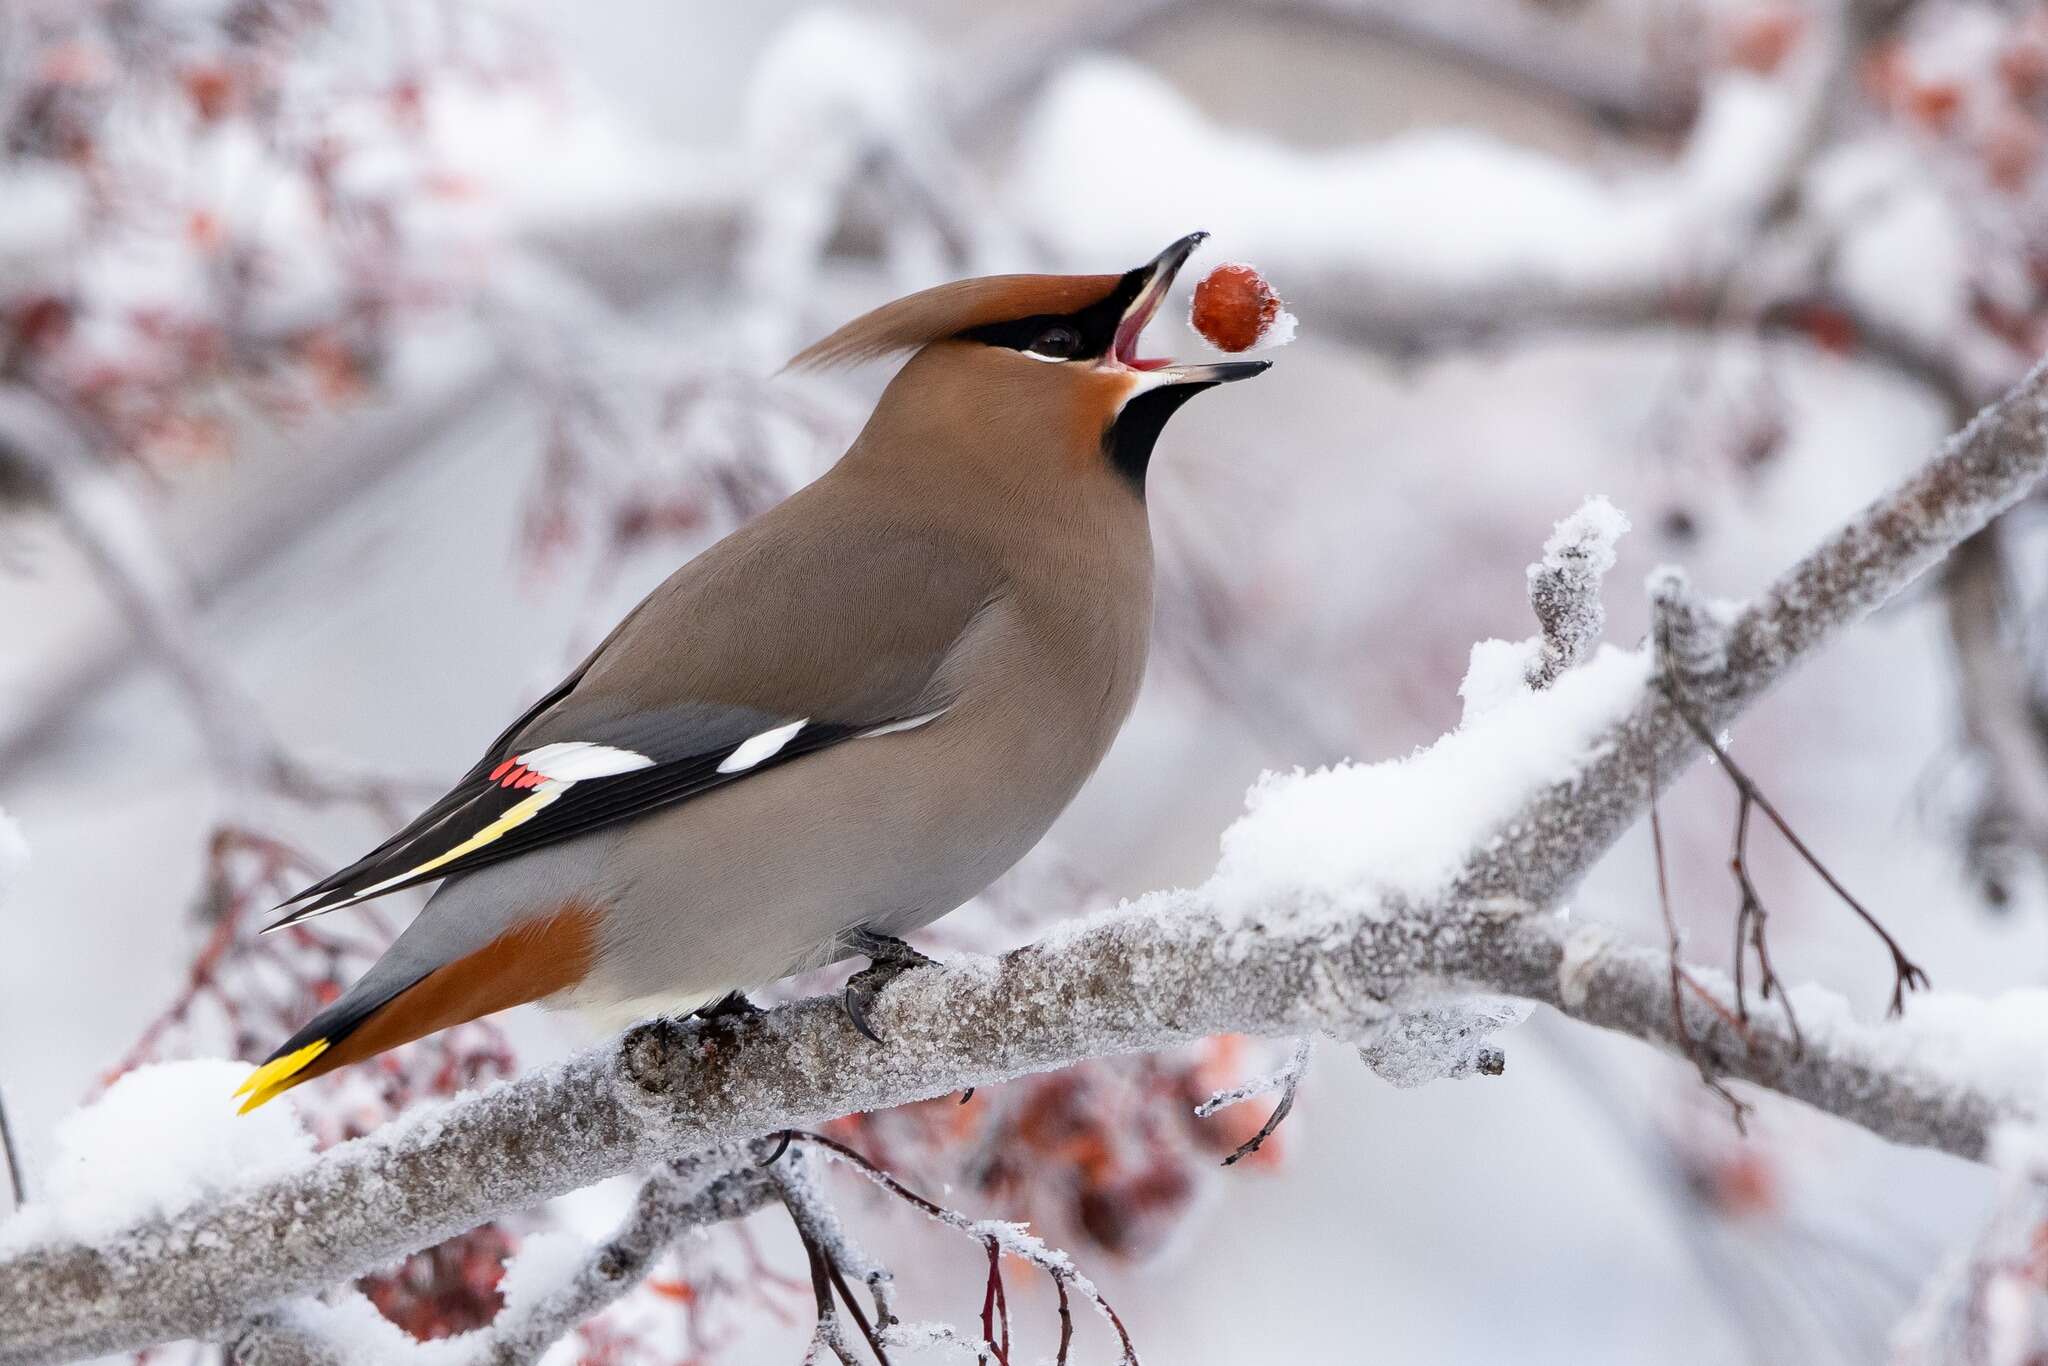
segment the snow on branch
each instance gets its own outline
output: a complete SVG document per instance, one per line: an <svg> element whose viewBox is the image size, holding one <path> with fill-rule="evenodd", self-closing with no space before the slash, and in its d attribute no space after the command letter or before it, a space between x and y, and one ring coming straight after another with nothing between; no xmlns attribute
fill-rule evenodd
<svg viewBox="0 0 2048 1366"><path fill-rule="evenodd" d="M489 1327L448 1340L442 1347L443 1366L526 1366L588 1319L635 1288L665 1250L688 1232L745 1216L773 1202L778 1191L766 1172L744 1154L718 1153L662 1164L641 1188L630 1214L612 1236L596 1247L584 1247L573 1234L541 1233L526 1238L499 1286L505 1306ZM368 1357L402 1359L414 1342L352 1289L328 1302L295 1300L254 1317L231 1341L233 1359L243 1366L342 1366Z"/></svg>
<svg viewBox="0 0 2048 1366"><path fill-rule="evenodd" d="M1805 656L1929 570L1957 545L2025 495L2048 470L2048 369L2038 365L2001 400L1985 409L1906 480L1813 548L1749 603L1717 613L1701 611L1690 639L1674 642L1682 687L1708 725L1721 726L1779 681ZM1667 779L1696 751L1688 723L1658 690L1646 688L1604 746L1581 769L1535 796L1498 842L1475 854L1453 886L1467 898L1519 897L1546 903L1566 891L1647 807L1652 759Z"/></svg>
<svg viewBox="0 0 2048 1366"><path fill-rule="evenodd" d="M1710 969L1689 969L1701 988L1673 1015L1666 954L1545 913L1647 807L1653 771L1667 779L1698 749L1643 655L1607 650L1545 691L1504 701L1411 760L1284 779L1228 835L1219 875L1194 890L1163 892L1069 925L997 960L967 959L906 973L875 1006L883 1045L861 1039L833 1000L796 1001L755 1018L702 1023L657 1020L555 1066L404 1118L291 1169L93 1237L66 1226L62 1207L0 1227L0 1366L128 1350L175 1338L235 1338L252 1318L500 1214L708 1149L1107 1055L1153 1050L1221 1032L1366 1040L1395 1016L1473 991L1528 998L1592 1024L1675 1047L1679 1027L1720 1076L1757 1084L1844 1117L1890 1139L1981 1158L1994 1125L2048 1114L2037 1067L2048 994L2028 991L1988 1001L1926 995L1900 1023L1859 1024L1838 995L1794 988L1803 1050L1780 1014L1759 1011L1738 1031L1732 987ZM2048 468L2048 370L2038 369L1900 485L1813 549L1754 601L1736 610L1701 610L1672 652L1685 695L1710 727L1726 722L1815 648L1894 594L2029 489ZM1458 767L1488 791L1436 822L1463 841L1392 870L1361 864L1349 852L1380 805L1405 802Z"/></svg>
<svg viewBox="0 0 2048 1366"><path fill-rule="evenodd" d="M1527 568L1529 599L1542 631L1538 657L1526 671L1529 687L1546 688L1564 671L1584 661L1606 625L1600 590L1602 579L1616 564L1615 542L1630 528L1626 517L1604 497L1594 496L1569 518L1559 522L1543 549L1543 559Z"/></svg>

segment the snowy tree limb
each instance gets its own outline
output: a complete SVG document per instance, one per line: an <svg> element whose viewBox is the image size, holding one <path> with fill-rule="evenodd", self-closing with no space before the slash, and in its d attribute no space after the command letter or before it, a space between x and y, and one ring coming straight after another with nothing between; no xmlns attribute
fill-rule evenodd
<svg viewBox="0 0 2048 1366"><path fill-rule="evenodd" d="M778 1199L778 1183L746 1152L727 1149L664 1164L643 1184L627 1217L609 1238L591 1249L546 1292L511 1299L489 1326L443 1342L444 1366L525 1366L597 1313L638 1286L664 1252L686 1234L725 1221L743 1218ZM410 1343L402 1332L378 1319L376 1309L351 1290L334 1305L298 1300L256 1316L228 1339L232 1359L242 1366L359 1366L367 1358L405 1358ZM389 1341L396 1350L379 1352L377 1340Z"/></svg>
<svg viewBox="0 0 2048 1366"><path fill-rule="evenodd" d="M1571 778L1537 791L1438 898L1424 905L1365 904L1327 887L1276 888L1267 907L1224 907L1211 888L1157 894L1002 957L910 972L885 993L875 1013L886 1044L861 1039L832 1000L797 1002L754 1019L651 1023L555 1067L421 1113L331 1151L306 1170L88 1245L62 1242L18 1248L0 1258L0 1364L37 1362L227 1333L264 1308L320 1289L505 1212L704 1149L1100 1056L1161 1048L1219 1032L1362 1038L1395 1011L1465 990L1504 993L1550 1004L1574 1018L1664 1044L1674 1035L1665 957L1544 914L1646 807L1651 765L1668 778L1694 750L1689 728L1654 686L1647 686ZM1810 652L1893 594L2027 491L2048 468L2048 371L2039 367L1911 477L1824 541L1741 611L1721 613L1687 602L1697 628L1673 650L1687 697L1716 724L1726 721ZM1838 1003L1801 997L1808 1047L1798 1052L1780 1020L1759 1013L1740 1037L1705 1000L1687 1002L1687 1030L1720 1070L1844 1117L1890 1139L1979 1158L1995 1121L2036 1118L2043 1098L2002 1089L1994 1078L1950 1075L1930 1059L1965 1051L1952 1009L1927 1024L1855 1025Z"/></svg>
<svg viewBox="0 0 2048 1366"><path fill-rule="evenodd" d="M1680 682L1711 724L1722 725L1785 676L1803 657L1905 587L2031 489L2048 469L2048 370L2038 365L2006 397L1983 411L1911 477L1820 543L1751 602L1721 621L1705 620L1679 662L1695 661ZM1677 710L1652 688L1616 729L1611 742L1584 771L1540 794L1498 843L1477 855L1454 886L1466 898L1520 897L1543 904L1565 892L1647 807L1651 766L1670 778L1696 753L1691 736Z"/></svg>
<svg viewBox="0 0 2048 1366"><path fill-rule="evenodd" d="M94 1246L31 1247L0 1261L0 1363L51 1361L180 1337L220 1335L263 1305L321 1288L498 1214L699 1149L1108 1054L1157 1048L1228 1030L1283 1036L1317 1030L1353 1036L1383 1017L1388 1001L1476 984L1546 1002L1579 1019L1661 1041L1671 1032L1662 954L1624 947L1510 905L1433 916L1354 920L1339 936L1323 926L1248 932L1191 893L1174 893L991 964L917 970L884 995L877 1014L888 1044L867 1044L831 1000L813 1000L711 1028L657 1021L560 1066L423 1113L332 1151L307 1171ZM1756 1049L1743 1049L1702 1004L1688 1023L1734 1077L1758 1082L1856 1121L1893 1140L1980 1155L1989 1122L2032 1115L2023 1098L1990 1096L1891 1058L1898 1027L1843 1028L1827 1045L1794 1059L1770 1017L1758 1017Z"/></svg>
<svg viewBox="0 0 2048 1366"><path fill-rule="evenodd" d="M521 1366L539 1359L549 1346L637 1285L667 1248L688 1232L747 1215L771 1202L777 1194L772 1180L747 1157L727 1155L733 1165L723 1171L703 1161L667 1164L644 1184L626 1221L604 1244L592 1249L562 1285L531 1301L509 1308L465 1345L475 1366Z"/></svg>

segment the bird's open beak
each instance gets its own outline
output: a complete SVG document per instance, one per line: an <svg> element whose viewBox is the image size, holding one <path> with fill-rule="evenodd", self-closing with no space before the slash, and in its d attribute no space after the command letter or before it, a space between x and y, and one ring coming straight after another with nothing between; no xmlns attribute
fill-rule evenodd
<svg viewBox="0 0 2048 1366"><path fill-rule="evenodd" d="M1253 377L1270 368L1270 361L1246 361L1185 365L1169 359L1141 358L1136 351L1139 336L1158 311L1182 266L1209 233L1197 231L1174 242L1143 268L1143 283L1120 319L1107 362L1113 366L1143 373L1152 381L1147 387L1184 384L1216 384Z"/></svg>

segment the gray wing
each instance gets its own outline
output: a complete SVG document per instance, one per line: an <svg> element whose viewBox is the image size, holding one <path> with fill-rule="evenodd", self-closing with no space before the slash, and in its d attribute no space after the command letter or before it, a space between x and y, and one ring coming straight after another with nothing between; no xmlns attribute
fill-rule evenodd
<svg viewBox="0 0 2048 1366"><path fill-rule="evenodd" d="M963 546L876 515L836 524L797 516L821 488L815 485L693 560L653 592L571 676L504 733L456 787L376 850L283 903L293 908L269 929L427 881L461 873L671 805L837 744L927 721L945 706L947 656L997 587Z"/></svg>

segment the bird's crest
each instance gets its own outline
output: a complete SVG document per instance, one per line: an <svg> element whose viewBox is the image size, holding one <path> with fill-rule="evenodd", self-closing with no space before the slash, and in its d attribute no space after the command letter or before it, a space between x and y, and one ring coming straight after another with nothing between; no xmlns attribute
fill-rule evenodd
<svg viewBox="0 0 2048 1366"><path fill-rule="evenodd" d="M1077 312L1103 300L1120 283L1117 275L1048 275L1014 274L963 280L936 286L886 304L852 321L793 357L786 368L819 369L866 363L895 353L908 352L981 326L1043 315L1058 316Z"/></svg>

